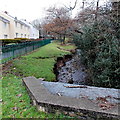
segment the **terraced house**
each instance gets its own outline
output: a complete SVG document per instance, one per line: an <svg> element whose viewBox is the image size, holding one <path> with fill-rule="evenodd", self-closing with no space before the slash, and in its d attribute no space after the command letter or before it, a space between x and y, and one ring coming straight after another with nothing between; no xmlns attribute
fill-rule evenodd
<svg viewBox="0 0 120 120"><path fill-rule="evenodd" d="M18 20L17 17L13 17L10 15L5 11L6 12L0 12L0 39L7 39L22 38L30 38L34 39L39 38L39 31L35 28L29 23L25 20Z"/></svg>

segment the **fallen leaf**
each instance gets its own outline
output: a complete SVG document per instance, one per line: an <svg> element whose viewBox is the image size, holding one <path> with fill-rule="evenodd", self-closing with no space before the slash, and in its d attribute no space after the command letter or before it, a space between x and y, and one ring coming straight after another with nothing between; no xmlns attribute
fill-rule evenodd
<svg viewBox="0 0 120 120"><path fill-rule="evenodd" d="M19 94L15 96L21 97L22 95L23 94Z"/></svg>
<svg viewBox="0 0 120 120"><path fill-rule="evenodd" d="M102 107L101 110L107 110L109 108L106 107Z"/></svg>
<svg viewBox="0 0 120 120"><path fill-rule="evenodd" d="M97 97L96 99L97 101L108 102L105 97Z"/></svg>
<svg viewBox="0 0 120 120"><path fill-rule="evenodd" d="M18 111L18 107L13 107L12 109L16 111Z"/></svg>
<svg viewBox="0 0 120 120"><path fill-rule="evenodd" d="M8 87L10 84L11 83L8 83Z"/></svg>
<svg viewBox="0 0 120 120"><path fill-rule="evenodd" d="M22 112L21 110L20 114L24 113Z"/></svg>
<svg viewBox="0 0 120 120"><path fill-rule="evenodd" d="M27 111L27 109L22 110L25 111Z"/></svg>
<svg viewBox="0 0 120 120"><path fill-rule="evenodd" d="M105 104L99 104L98 103L99 107L107 107L107 105Z"/></svg>
<svg viewBox="0 0 120 120"><path fill-rule="evenodd" d="M112 107L113 106L114 106L116 105L108 102L106 104Z"/></svg>
<svg viewBox="0 0 120 120"><path fill-rule="evenodd" d="M108 102L104 103L106 104L98 104L98 105L102 110L106 110L111 108L115 106L115 105Z"/></svg>
<svg viewBox="0 0 120 120"><path fill-rule="evenodd" d="M24 102L24 100L19 100L19 102Z"/></svg>

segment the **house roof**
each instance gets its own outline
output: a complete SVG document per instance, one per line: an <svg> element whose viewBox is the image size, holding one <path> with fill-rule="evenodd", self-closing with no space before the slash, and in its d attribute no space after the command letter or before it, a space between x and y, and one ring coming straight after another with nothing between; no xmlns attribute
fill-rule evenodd
<svg viewBox="0 0 120 120"><path fill-rule="evenodd" d="M10 18L11 19L12 19L16 22L21 23L19 24L23 25L27 27L31 27L29 25L25 23L20 20L17 19L17 18L10 15L5 11L6 12L2 12L0 11L2 14L0 14L0 20L1 20L6 23L10 23L10 21L8 19ZM5 17L3 17L4 14L7 18L8 16L8 18L7 20Z"/></svg>
<svg viewBox="0 0 120 120"><path fill-rule="evenodd" d="M10 23L10 21L1 16L0 15L0 20L6 23Z"/></svg>
<svg viewBox="0 0 120 120"><path fill-rule="evenodd" d="M14 21L20 23L21 25L25 25L26 27L30 27L30 26L20 20L19 20L15 18L14 17Z"/></svg>

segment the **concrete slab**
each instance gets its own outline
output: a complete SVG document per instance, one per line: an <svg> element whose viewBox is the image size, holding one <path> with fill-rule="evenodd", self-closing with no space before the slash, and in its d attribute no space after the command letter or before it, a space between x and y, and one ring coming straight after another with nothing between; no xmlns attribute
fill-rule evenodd
<svg viewBox="0 0 120 120"><path fill-rule="evenodd" d="M23 82L25 85L28 91L30 96L35 103L34 105L36 105L39 110L46 111L53 111L60 110L61 112L66 111L68 112L66 113L73 112L78 116L80 117L81 115L85 117L83 118L87 118L90 117L95 120L99 118L107 118L107 120L112 119L114 119L119 120L118 111L118 106L114 106L112 109L102 110L101 109L99 106L92 101L86 98L78 98L67 96L60 96L53 94L50 91L49 93L48 86L50 89L50 87L54 88L55 86L57 84L53 83L54 86L49 86L47 82L44 82L39 80L34 77L25 77L27 78L23 78ZM50 84L52 84L51 82Z"/></svg>
<svg viewBox="0 0 120 120"><path fill-rule="evenodd" d="M79 86L79 85L71 84L56 82L52 82L42 81L43 85L47 88L49 92L55 95L56 93L56 95L59 94L63 96L73 97L76 98L80 98L84 97L84 98L86 97L91 100L95 100L100 97L105 98L106 98L107 101L111 103L120 103L120 98L119 93L120 95L120 90L112 88L104 88L100 87L86 86L86 88L67 88L64 86ZM82 86L83 86L85 85L80 85Z"/></svg>

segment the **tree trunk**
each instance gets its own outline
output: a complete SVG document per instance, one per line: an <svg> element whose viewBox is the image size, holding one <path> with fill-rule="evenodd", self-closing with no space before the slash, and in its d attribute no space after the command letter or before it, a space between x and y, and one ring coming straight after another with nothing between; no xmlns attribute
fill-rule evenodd
<svg viewBox="0 0 120 120"><path fill-rule="evenodd" d="M41 30L39 30L39 38L41 38Z"/></svg>
<svg viewBox="0 0 120 120"><path fill-rule="evenodd" d="M99 0L97 1L96 12L95 17L95 21L97 21L98 12L99 4Z"/></svg>
<svg viewBox="0 0 120 120"><path fill-rule="evenodd" d="M65 38L66 38L64 34L63 39L63 44L65 44Z"/></svg>

